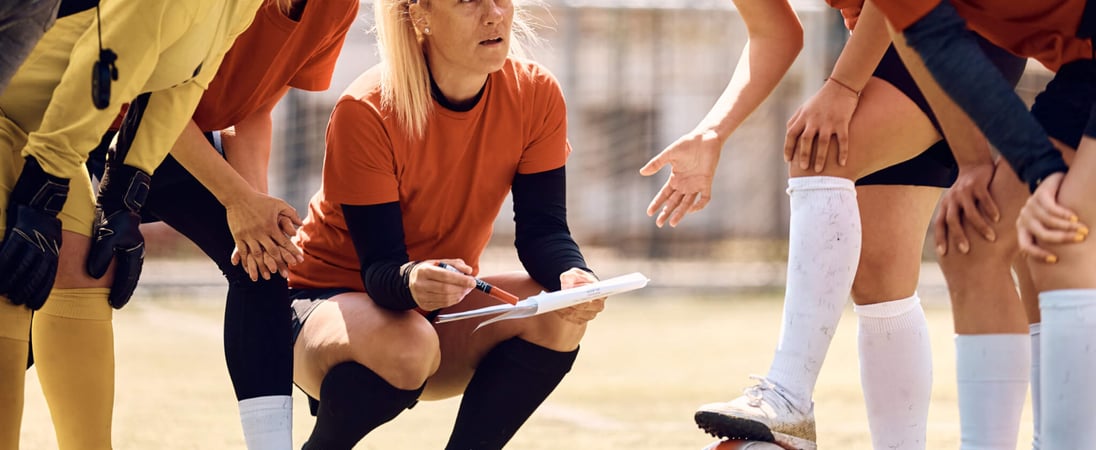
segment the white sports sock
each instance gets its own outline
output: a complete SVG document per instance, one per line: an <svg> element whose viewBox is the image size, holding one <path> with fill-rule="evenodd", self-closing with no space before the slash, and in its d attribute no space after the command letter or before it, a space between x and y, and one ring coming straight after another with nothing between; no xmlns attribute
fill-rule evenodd
<svg viewBox="0 0 1096 450"><path fill-rule="evenodd" d="M1021 412L1025 401L1030 372L1030 337L1022 334L956 335L957 382L961 429L961 450L981 450L1016 449Z"/></svg>
<svg viewBox="0 0 1096 450"><path fill-rule="evenodd" d="M1041 416L1040 445L1047 449L1074 449L1091 448L1096 439L1096 427L1093 422L1096 412L1096 386L1093 382L1096 377L1096 290L1090 289L1051 290L1040 293L1041 327L1041 378Z"/></svg>
<svg viewBox="0 0 1096 450"><path fill-rule="evenodd" d="M290 396L281 396L277 395L252 398L239 401L239 407L245 440L248 450L290 450L292 446L292 401Z"/></svg>
<svg viewBox="0 0 1096 450"><path fill-rule="evenodd" d="M812 406L811 399L820 369L851 289L860 256L861 234L859 214L854 183L846 178L812 176L788 179L791 210L787 280L782 325L778 346L767 378L781 388L781 392L800 410L809 411Z"/></svg>
<svg viewBox="0 0 1096 450"><path fill-rule="evenodd" d="M932 382L932 358L927 323L918 295L912 297L870 305L855 305L854 310L859 316L858 336L861 382L867 410L873 445L875 449L905 450L926 448L926 430Z"/></svg>
<svg viewBox="0 0 1096 450"><path fill-rule="evenodd" d="M1040 408L1040 336L1041 323L1034 323L1029 325L1031 340L1031 370L1030 383L1032 403L1033 427L1034 425L1032 450L1040 450L1040 442L1039 438L1041 413Z"/></svg>

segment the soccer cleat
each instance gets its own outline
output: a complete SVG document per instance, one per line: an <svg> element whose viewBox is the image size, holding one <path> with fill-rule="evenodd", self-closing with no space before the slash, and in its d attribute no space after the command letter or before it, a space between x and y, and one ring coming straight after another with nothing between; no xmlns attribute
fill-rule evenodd
<svg viewBox="0 0 1096 450"><path fill-rule="evenodd" d="M759 383L744 390L744 395L729 402L712 403L701 406L693 416L699 427L714 436L721 438L771 442L789 450L817 450L813 405L806 413L794 406L777 388L774 384L763 377L750 376Z"/></svg>

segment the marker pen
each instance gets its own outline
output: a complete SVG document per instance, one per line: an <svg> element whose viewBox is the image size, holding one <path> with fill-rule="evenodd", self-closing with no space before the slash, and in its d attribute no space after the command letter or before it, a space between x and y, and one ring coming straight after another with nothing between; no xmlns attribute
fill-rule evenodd
<svg viewBox="0 0 1096 450"><path fill-rule="evenodd" d="M475 289L479 290L492 297L512 305L516 305L519 300L518 297L500 288L494 286L478 278L474 278L476 284ZM464 275L468 275L456 268L443 262L438 262L436 266L450 271Z"/></svg>

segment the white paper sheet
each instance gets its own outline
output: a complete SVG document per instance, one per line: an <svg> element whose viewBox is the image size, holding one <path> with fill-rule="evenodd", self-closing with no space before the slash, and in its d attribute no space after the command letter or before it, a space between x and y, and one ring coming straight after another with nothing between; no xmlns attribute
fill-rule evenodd
<svg viewBox="0 0 1096 450"><path fill-rule="evenodd" d="M595 299L639 289L645 286L649 280L643 274L637 272L585 285L549 293L543 292L520 301L515 305L501 304L463 312L439 315L435 323L444 323L459 320L496 314L501 314L481 323L476 329L492 323L504 320L529 317L591 301Z"/></svg>

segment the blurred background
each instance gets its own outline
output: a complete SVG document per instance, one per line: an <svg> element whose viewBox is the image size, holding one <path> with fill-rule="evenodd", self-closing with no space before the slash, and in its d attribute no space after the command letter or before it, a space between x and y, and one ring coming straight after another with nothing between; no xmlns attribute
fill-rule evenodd
<svg viewBox="0 0 1096 450"><path fill-rule="evenodd" d="M805 30L805 47L781 84L726 144L708 208L687 217L679 227L658 229L644 211L669 172L643 178L637 171L647 160L696 125L729 82L747 35L731 0L544 0L531 10L543 41L530 55L557 75L568 103L570 141L574 150L568 165L569 222L592 267L605 277L639 270L653 280L648 288L613 301L591 329L574 372L515 439L511 449L698 448L709 441L691 422L692 410L701 403L732 398L747 384L746 375L767 369L778 331L785 268L788 215L785 165L781 157L785 124L795 109L821 86L848 35L839 14L819 0L792 1ZM115 415L116 448L244 448L220 348L220 324L226 283L217 270L193 245L163 225L145 227L149 256L135 302L117 314L119 400ZM290 91L275 111L275 146L271 166L271 194L288 200L304 217L309 199L319 186L328 116L344 88L378 60L372 33L372 4L366 0L349 34L330 89L321 93ZM847 317L836 338L816 396L820 441L826 448L870 448L856 365L854 317ZM958 430L950 317L943 279L929 249L925 254L919 292L930 320L936 368L929 448L957 448ZM424 404L367 438L358 448L441 448L459 399L434 405ZM484 273L520 268L513 247L512 212L505 204L481 267ZM36 383L29 381L23 435L25 448L55 448L47 412ZM1029 101L1050 78L1046 69L1030 64L1018 91ZM295 438L302 441L313 423L299 392L295 392ZM1020 442L1030 439L1030 415L1025 415Z"/></svg>
<svg viewBox="0 0 1096 450"><path fill-rule="evenodd" d="M746 28L729 0L541 0L541 5L529 8L542 41L530 55L557 75L568 103L569 137L574 150L568 164L569 222L579 244L604 256L634 260L675 261L691 260L748 263L750 275L717 281L722 285L781 286L788 222L785 163L781 159L786 122L796 108L820 87L848 36L839 14L819 0L792 1L805 30L804 49L774 93L727 142L713 189L712 201L705 210L687 217L676 229L658 229L644 211L669 174L667 169L650 178L637 175L646 161L696 125L718 97L730 79L746 39ZM378 60L372 28L372 2L364 1L338 62L330 90L318 93L291 90L275 111L274 153L271 164L271 194L289 201L304 217L308 201L320 185L326 125L332 108L346 86ZM154 258L195 254L196 250L175 234L153 227L151 239L165 242L148 246ZM493 247L510 247L514 231L509 203L498 216ZM1031 64L1018 90L1030 99L1048 79L1048 71ZM658 277L672 285L680 284L671 277Z"/></svg>

